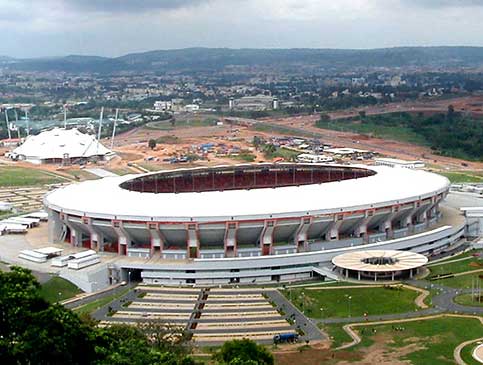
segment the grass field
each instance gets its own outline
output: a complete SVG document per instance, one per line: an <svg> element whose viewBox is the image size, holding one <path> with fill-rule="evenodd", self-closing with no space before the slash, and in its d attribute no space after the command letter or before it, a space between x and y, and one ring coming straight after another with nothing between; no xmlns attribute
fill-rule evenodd
<svg viewBox="0 0 483 365"><path fill-rule="evenodd" d="M77 169L72 169L74 170L63 170L63 172L71 176L77 180L81 181L88 180L92 180L99 179L99 177L89 172L89 171Z"/></svg>
<svg viewBox="0 0 483 365"><path fill-rule="evenodd" d="M461 351L461 356L463 360L468 364L466 365L482 365L475 359L474 359L472 355L473 351L477 345L475 342L464 347Z"/></svg>
<svg viewBox="0 0 483 365"><path fill-rule="evenodd" d="M263 132L284 134L290 136L313 137L321 137L321 135L319 134L309 132L305 132L302 130L295 128L286 127L274 124L267 123L263 122L259 122L255 124L250 128L258 131Z"/></svg>
<svg viewBox="0 0 483 365"><path fill-rule="evenodd" d="M301 288L291 289L283 291L284 295L309 317L316 318L327 318L356 317L363 316L365 312L369 315L375 315L395 313L403 313L417 310L414 300L418 296L417 292L408 289L398 288L390 289L381 287L371 288L336 289L326 290L312 290Z"/></svg>
<svg viewBox="0 0 483 365"><path fill-rule="evenodd" d="M450 183L483 183L483 177L475 173L465 172L444 172L438 171L437 173L446 177L452 182Z"/></svg>
<svg viewBox="0 0 483 365"><path fill-rule="evenodd" d="M375 339L386 338L385 344L390 349L391 355L397 357L399 351L412 345L412 350L408 353L400 358L402 360L408 360L415 365L440 364L454 364L453 355L453 351L456 346L464 341L480 337L482 336L481 324L477 319L464 318L445 317L433 319L402 323L397 325L405 329L402 331L394 331L393 325L366 326L362 338L363 340L361 344L356 346L354 350L370 346L375 343ZM376 334L372 333L372 328L376 328ZM363 332L359 327L359 333Z"/></svg>
<svg viewBox="0 0 483 365"><path fill-rule="evenodd" d="M470 289L472 286L472 282L480 277L479 276L479 275L483 275L483 272L482 272L475 274L471 274L453 277L452 278L437 280L433 281L433 283L455 288ZM483 279L480 279L480 285L483 286Z"/></svg>
<svg viewBox="0 0 483 365"><path fill-rule="evenodd" d="M74 313L75 312L80 315L90 314L101 308L103 306L126 294L131 289L127 287L115 294L98 299L87 304L81 306L74 309Z"/></svg>
<svg viewBox="0 0 483 365"><path fill-rule="evenodd" d="M436 275L444 274L449 273L457 273L475 270L481 268L483 269L483 258L475 257L472 255L476 252L474 251L451 258L451 259L447 261L458 260L454 262L445 262L437 263L433 265L429 265L428 268L431 272L430 277ZM460 259L467 258L464 260L460 260Z"/></svg>
<svg viewBox="0 0 483 365"><path fill-rule="evenodd" d="M428 145L428 142L420 135L416 133L409 128L402 126L388 126L370 122L361 123L358 121L334 120L324 124L323 128L333 130L357 133L379 138L396 140L399 141L408 142L420 145Z"/></svg>
<svg viewBox="0 0 483 365"><path fill-rule="evenodd" d="M249 152L242 152L238 154L229 155L228 157L235 160L245 162L251 162L255 161L256 157L255 155Z"/></svg>
<svg viewBox="0 0 483 365"><path fill-rule="evenodd" d="M57 183L65 181L65 180L61 178L37 169L32 169L20 167L0 166L0 187L26 186L30 186L48 184Z"/></svg>
<svg viewBox="0 0 483 365"><path fill-rule="evenodd" d="M198 119L180 120L176 120L173 126L170 120L148 123L145 128L155 130L172 130L181 128L194 127L200 127L211 126L216 125L216 119L212 118L207 118L205 119Z"/></svg>
<svg viewBox="0 0 483 365"><path fill-rule="evenodd" d="M83 292L76 286L70 282L62 278L58 277L54 277L41 286L40 295L46 300L51 303L53 303L67 299L71 298L76 295Z"/></svg>
<svg viewBox="0 0 483 365"><path fill-rule="evenodd" d="M463 305L479 307L483 307L483 290L482 292L482 297L479 302L478 300L477 302L477 298L471 296L473 295L469 294L466 294L460 295L454 298L454 301L459 304ZM483 285L483 280L481 284Z"/></svg>

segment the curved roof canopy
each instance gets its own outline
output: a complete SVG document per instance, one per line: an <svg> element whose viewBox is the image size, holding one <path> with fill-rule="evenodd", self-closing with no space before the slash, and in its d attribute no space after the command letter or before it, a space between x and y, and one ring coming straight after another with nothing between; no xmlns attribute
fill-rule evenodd
<svg viewBox="0 0 483 365"><path fill-rule="evenodd" d="M29 136L23 144L15 149L13 153L18 155L27 160L41 160L69 158L89 158L95 156L103 156L112 152L98 142L94 136L82 133L77 129L71 129L55 128L39 133L41 134Z"/></svg>
<svg viewBox="0 0 483 365"><path fill-rule="evenodd" d="M99 218L153 221L211 221L245 219L264 219L329 214L375 208L417 201L445 192L449 187L449 181L443 176L423 171L374 166L363 166L377 173L371 176L337 182L275 188L252 189L182 193L164 193L160 194L131 191L121 188L121 184L132 179L129 175L84 182L72 185L53 191L45 197L44 202L48 208L79 216L86 215Z"/></svg>
<svg viewBox="0 0 483 365"><path fill-rule="evenodd" d="M332 259L332 263L336 266L342 268L356 271L373 272L387 272L408 270L420 267L424 265L428 262L428 258L426 256L416 253L408 251L388 250L363 250L365 251L360 251L345 253L337 256Z"/></svg>

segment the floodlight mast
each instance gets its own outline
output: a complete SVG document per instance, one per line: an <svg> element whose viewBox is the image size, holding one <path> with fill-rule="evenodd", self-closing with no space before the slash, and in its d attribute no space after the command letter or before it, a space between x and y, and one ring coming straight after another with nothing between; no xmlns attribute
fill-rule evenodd
<svg viewBox="0 0 483 365"><path fill-rule="evenodd" d="M66 106L64 103L64 129L67 129L67 113Z"/></svg>
<svg viewBox="0 0 483 365"><path fill-rule="evenodd" d="M27 125L27 136L29 136L29 124L28 111L26 110L24 111Z"/></svg>
<svg viewBox="0 0 483 365"><path fill-rule="evenodd" d="M101 136L102 124L103 119L104 107L101 107L101 109L99 121L98 135L97 142L97 148L96 152L98 153L100 140Z"/></svg>
<svg viewBox="0 0 483 365"><path fill-rule="evenodd" d="M113 131L111 141L111 150L113 149L114 145L114 141L116 130L116 129L118 118L119 109L117 108L116 110L114 123L113 127Z"/></svg>
<svg viewBox="0 0 483 365"><path fill-rule="evenodd" d="M16 122L16 126L18 138L20 141L21 136L20 135L20 129L18 125L18 114L17 109L14 109L15 116Z"/></svg>
<svg viewBox="0 0 483 365"><path fill-rule="evenodd" d="M5 108L5 118L7 129L8 135L8 139L11 140L11 136L10 125L8 117L8 108Z"/></svg>

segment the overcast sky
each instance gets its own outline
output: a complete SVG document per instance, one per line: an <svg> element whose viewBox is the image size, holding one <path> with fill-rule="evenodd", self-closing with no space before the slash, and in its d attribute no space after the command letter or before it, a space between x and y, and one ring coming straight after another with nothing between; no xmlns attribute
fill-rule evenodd
<svg viewBox="0 0 483 365"><path fill-rule="evenodd" d="M483 46L483 0L0 0L0 54L21 57L54 56L73 54L116 56L139 51L193 47L274 48L369 48L400 46L447 45L466 45Z"/></svg>

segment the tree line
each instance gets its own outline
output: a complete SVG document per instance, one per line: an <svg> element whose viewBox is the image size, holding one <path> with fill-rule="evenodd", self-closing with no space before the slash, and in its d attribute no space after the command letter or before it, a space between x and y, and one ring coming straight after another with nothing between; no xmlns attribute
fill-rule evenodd
<svg viewBox="0 0 483 365"><path fill-rule="evenodd" d="M101 327L88 316L80 317L75 313L59 304L50 304L40 296L40 285L29 270L13 266L9 272L0 272L0 364L83 364L106 365L142 365L146 364L173 365L193 365L202 364L190 355L189 334L159 322L147 322L138 326L121 324ZM213 354L210 364L223 365L273 365L273 356L264 348L249 340L234 340L226 343Z"/></svg>

